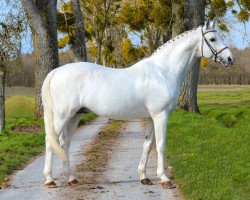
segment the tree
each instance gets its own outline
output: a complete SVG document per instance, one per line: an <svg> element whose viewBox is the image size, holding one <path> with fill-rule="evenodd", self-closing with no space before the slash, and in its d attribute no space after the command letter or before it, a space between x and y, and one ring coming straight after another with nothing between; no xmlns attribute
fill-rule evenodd
<svg viewBox="0 0 250 200"><path fill-rule="evenodd" d="M6 73L8 70L8 64L11 62L13 65L14 61L19 61L18 58L20 58L21 44L21 33L23 28L22 23L23 17L24 17L20 10L17 7L19 6L14 6L14 4L9 4L9 6L13 9L9 9L9 11L6 16L1 17L0 22L0 131L3 131L5 128L5 85ZM4 6L3 3L2 6Z"/></svg>
<svg viewBox="0 0 250 200"><path fill-rule="evenodd" d="M97 64L101 64L101 62L103 46L105 40L105 31L106 33L108 27L110 27L116 23L116 16L120 9L120 4L121 0L83 0L84 11L86 22L87 20L86 26L86 30L88 33L90 40L92 40L94 45L95 45L96 51L96 62ZM107 37L109 35L107 34L106 34Z"/></svg>
<svg viewBox="0 0 250 200"><path fill-rule="evenodd" d="M76 37L73 47L73 51L75 56L78 61L87 61L87 54L85 40L85 30L83 17L82 12L80 6L79 0L71 0L73 11L73 12L75 16L75 21L76 21L74 29L75 29L75 39Z"/></svg>
<svg viewBox="0 0 250 200"><path fill-rule="evenodd" d="M87 54L85 36L85 31L84 20L81 9L79 0L71 0L70 2L64 3L59 8L58 13L57 11L58 25L58 30L66 35L62 36L64 37L59 38L58 43L59 48L62 48L66 46L66 45L70 45L71 49L73 52L73 56L75 61L87 61Z"/></svg>
<svg viewBox="0 0 250 200"><path fill-rule="evenodd" d="M142 41L147 43L149 53L151 54L162 44L160 39L164 37L162 35L167 36L168 30L170 26L172 20L171 5L168 1L160 0L162 1L144 0L134 0L134 2L132 5L131 1L124 1L124 4L122 6L122 10L120 14L120 21L128 26L129 30L135 33L138 31Z"/></svg>
<svg viewBox="0 0 250 200"><path fill-rule="evenodd" d="M139 59L137 58L143 58L144 56L145 47L143 46L139 48L134 47L130 39L128 38L126 38L121 44L122 53L122 57L125 63L128 64L133 62L137 60Z"/></svg>
<svg viewBox="0 0 250 200"><path fill-rule="evenodd" d="M199 76L200 59L197 59L191 68L184 81L181 88L179 100L179 107L182 109L198 113L200 113L199 108L197 102L197 88ZM184 21L185 31L190 30L195 28L203 24L205 16L205 2L202 0L203 1L197 0L185 0L184 9Z"/></svg>
<svg viewBox="0 0 250 200"><path fill-rule="evenodd" d="M173 0L172 3L172 8L173 20L171 26L172 24L172 37L174 37L184 32L185 28L184 27L184 5L183 0Z"/></svg>
<svg viewBox="0 0 250 200"><path fill-rule="evenodd" d="M46 0L42 1L40 0L36 1L32 0L21 0L23 8L26 13L28 18L28 22L32 32L32 36L34 49L35 53L35 79L36 95L35 108L36 106L35 115L36 118L41 118L43 113L42 107L41 94L41 87L44 80L47 74L53 69L59 66L58 50L57 39L57 20L56 16L57 4L57 0Z"/></svg>

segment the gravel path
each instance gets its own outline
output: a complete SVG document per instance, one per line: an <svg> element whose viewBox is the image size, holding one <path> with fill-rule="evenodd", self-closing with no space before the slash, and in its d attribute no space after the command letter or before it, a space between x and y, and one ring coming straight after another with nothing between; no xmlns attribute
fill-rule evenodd
<svg viewBox="0 0 250 200"><path fill-rule="evenodd" d="M160 181L156 177L156 154L155 150L152 150L149 161L148 170L148 174L152 181L153 181L154 185L148 186L142 185L139 180L137 169L140 159L142 153L142 149L144 138L144 129L141 122L135 120L127 123L125 128L120 135L119 141L117 145L112 150L113 153L108 165L106 171L103 175L103 184L100 184L99 189L98 188L94 190L90 193L84 194L88 197L85 199L90 199L107 200L111 199L128 200L146 200L144 199L157 200L163 199L172 200L177 200L181 199L178 193L177 189L169 190L164 190L161 186Z"/></svg>
<svg viewBox="0 0 250 200"><path fill-rule="evenodd" d="M42 172L44 165L44 155L40 156L36 159L24 169L19 171L14 175L10 182L11 186L9 188L0 190L0 200L42 200L55 199L58 195L58 191L63 187L68 187L66 178L60 176L63 170L62 166L62 162L55 156L53 162L53 177L57 178L56 182L58 187L59 188L53 189L45 189L43 186L45 179ZM71 164L73 168L85 160L82 154L81 149L87 147L88 145L99 132L101 128L107 124L108 120L104 118L98 118L93 124L84 126L83 128L79 129L73 139L70 149L70 154Z"/></svg>

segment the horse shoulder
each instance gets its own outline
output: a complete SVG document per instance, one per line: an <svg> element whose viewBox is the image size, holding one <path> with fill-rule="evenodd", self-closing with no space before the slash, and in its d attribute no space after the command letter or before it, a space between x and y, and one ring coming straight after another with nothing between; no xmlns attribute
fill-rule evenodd
<svg viewBox="0 0 250 200"><path fill-rule="evenodd" d="M151 111L156 113L166 109L170 111L171 111L176 107L178 100L178 92L175 87L172 87L170 82L160 75L161 74L157 75L157 73L151 73L152 75L147 77L145 81L147 86L146 88L145 103L147 108Z"/></svg>

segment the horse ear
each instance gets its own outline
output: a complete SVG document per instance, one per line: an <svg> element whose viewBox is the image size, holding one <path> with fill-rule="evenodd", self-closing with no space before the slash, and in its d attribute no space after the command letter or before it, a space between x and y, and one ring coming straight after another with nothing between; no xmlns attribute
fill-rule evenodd
<svg viewBox="0 0 250 200"><path fill-rule="evenodd" d="M208 30L209 28L210 23L209 18L205 23L205 27L204 25L205 30Z"/></svg>
<svg viewBox="0 0 250 200"><path fill-rule="evenodd" d="M215 19L211 22L210 27L214 29L215 28L216 20Z"/></svg>

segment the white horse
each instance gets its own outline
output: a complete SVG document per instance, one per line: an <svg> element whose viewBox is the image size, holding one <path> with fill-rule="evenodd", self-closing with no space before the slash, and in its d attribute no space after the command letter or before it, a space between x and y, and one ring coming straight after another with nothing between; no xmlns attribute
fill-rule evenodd
<svg viewBox="0 0 250 200"><path fill-rule="evenodd" d="M74 185L77 181L70 168L69 157L69 148L72 136L81 116L81 111L91 110L100 116L112 119L118 119L123 120L147 118L147 135L144 143L142 157L138 169L141 183L150 185L152 183L146 174L146 167L148 158L154 138L156 141L156 148L158 155L157 172L157 176L161 181L163 188L172 188L174 187L167 176L165 170L165 165L166 129L169 115L177 105L180 88L185 76L196 59L202 56L215 60L225 66L231 65L234 59L232 53L222 42L215 28L214 20L212 23L206 22L205 26L193 30L183 34L173 39L159 48L154 54L128 68L122 69L113 69L86 62L73 63L65 65L50 72L43 83L42 92L42 97L44 109L44 116L46 136L46 151L44 173L46 177L45 186L49 188L56 187L52 177L52 157L54 152L63 160L66 170L69 184Z"/></svg>

